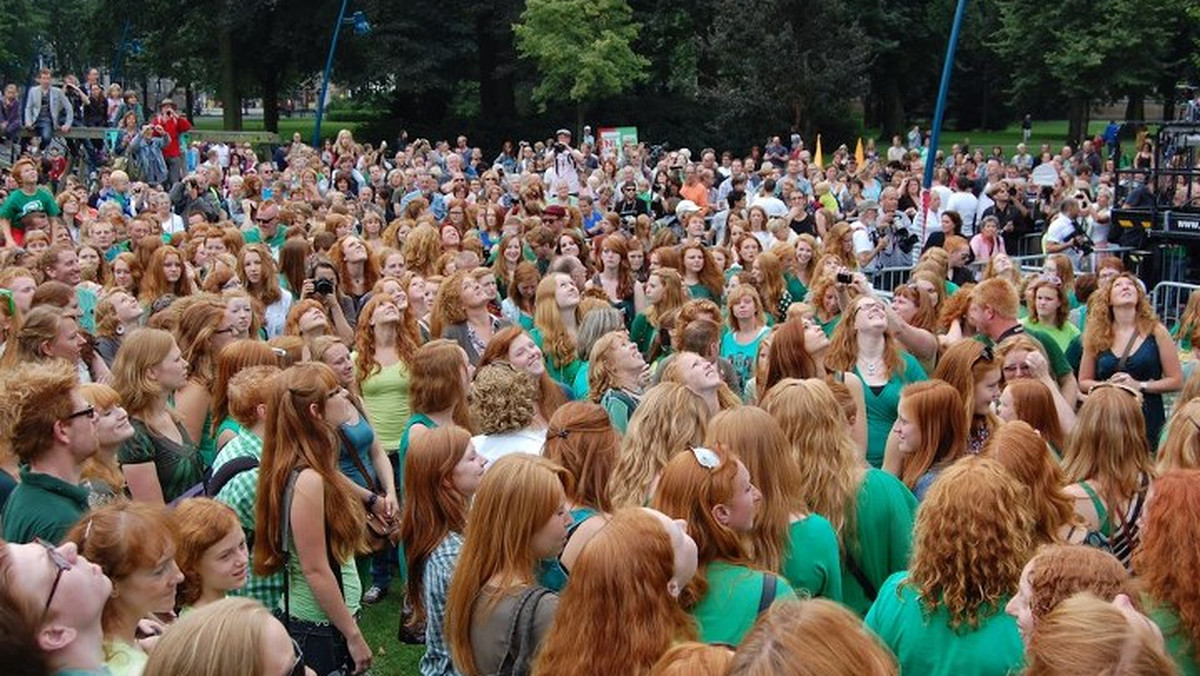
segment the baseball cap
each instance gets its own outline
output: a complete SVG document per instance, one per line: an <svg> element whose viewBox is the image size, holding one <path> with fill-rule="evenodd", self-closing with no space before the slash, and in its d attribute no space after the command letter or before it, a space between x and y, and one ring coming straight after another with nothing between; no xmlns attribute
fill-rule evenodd
<svg viewBox="0 0 1200 676"><path fill-rule="evenodd" d="M678 203L675 212L677 216L681 217L687 214L700 211L699 206L694 202L690 200L683 200Z"/></svg>
<svg viewBox="0 0 1200 676"><path fill-rule="evenodd" d="M562 217L566 215L566 209L559 205L550 205L543 210L543 213L548 216L556 217Z"/></svg>

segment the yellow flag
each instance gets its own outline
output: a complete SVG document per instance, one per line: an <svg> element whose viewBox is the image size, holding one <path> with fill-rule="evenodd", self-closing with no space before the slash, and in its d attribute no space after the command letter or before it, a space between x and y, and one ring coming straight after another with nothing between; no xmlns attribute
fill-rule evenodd
<svg viewBox="0 0 1200 676"><path fill-rule="evenodd" d="M864 165L865 156L863 142L861 137L859 137L857 143L855 153L855 158L858 166L861 167Z"/></svg>
<svg viewBox="0 0 1200 676"><path fill-rule="evenodd" d="M818 133L816 143L815 152L813 158L813 162L818 169L823 169L823 157L821 141L821 137Z"/></svg>

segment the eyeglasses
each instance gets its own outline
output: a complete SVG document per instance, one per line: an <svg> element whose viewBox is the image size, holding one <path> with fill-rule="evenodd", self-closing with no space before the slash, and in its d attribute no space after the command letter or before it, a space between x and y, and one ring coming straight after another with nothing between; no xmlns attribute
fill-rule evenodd
<svg viewBox="0 0 1200 676"><path fill-rule="evenodd" d="M262 224L268 224L273 222L277 219L274 217L270 218L255 218L255 222Z"/></svg>
<svg viewBox="0 0 1200 676"><path fill-rule="evenodd" d="M88 406L88 407L79 411L71 413L65 420L70 420L81 417L96 418L96 410L94 406Z"/></svg>
<svg viewBox="0 0 1200 676"><path fill-rule="evenodd" d="M298 643L295 639L291 639L295 658L291 668L288 673L288 676L304 676L306 669L303 659L303 653Z"/></svg>
<svg viewBox="0 0 1200 676"><path fill-rule="evenodd" d="M716 452L708 448L695 446L688 448L699 465L704 468L710 470L716 469L720 464L720 459Z"/></svg>
<svg viewBox="0 0 1200 676"><path fill-rule="evenodd" d="M47 614L64 572L73 568L73 564L64 557L62 555L53 544L39 537L34 537L34 543L40 545L46 549L48 557L56 569L56 572L49 595L45 604L42 614L43 619ZM87 409L91 411L94 409Z"/></svg>

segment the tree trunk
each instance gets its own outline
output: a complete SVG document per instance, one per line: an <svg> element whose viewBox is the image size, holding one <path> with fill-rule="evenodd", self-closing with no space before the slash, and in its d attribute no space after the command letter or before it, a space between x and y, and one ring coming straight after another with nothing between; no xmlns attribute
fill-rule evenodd
<svg viewBox="0 0 1200 676"><path fill-rule="evenodd" d="M880 93L879 103L880 122L885 139L897 134L904 135L906 119L903 99L896 79L890 77L884 84Z"/></svg>
<svg viewBox="0 0 1200 676"><path fill-rule="evenodd" d="M1068 128L1066 141L1077 148L1086 131L1085 125L1087 101L1080 98L1075 98L1068 101Z"/></svg>
<svg viewBox="0 0 1200 676"><path fill-rule="evenodd" d="M480 111L482 119L487 120L511 119L516 110L514 89L513 66L516 57L511 48L513 41L507 22L498 31L508 33L497 35L496 18L487 13L481 13L476 19L476 32L478 48L478 79L480 95Z"/></svg>
<svg viewBox="0 0 1200 676"><path fill-rule="evenodd" d="M267 78L262 82L263 98L262 102L263 110L264 130L278 133L279 118L280 116L279 103L279 81L277 77L272 76Z"/></svg>
<svg viewBox="0 0 1200 676"><path fill-rule="evenodd" d="M236 66L234 62L234 52L231 29L225 21L218 21L218 56L220 64L220 92L223 108L223 125L226 130L239 130L243 129L242 104L241 93L239 89Z"/></svg>
<svg viewBox="0 0 1200 676"><path fill-rule="evenodd" d="M1145 119L1145 95L1141 92L1131 92L1128 95L1124 116L1126 121L1140 121Z"/></svg>

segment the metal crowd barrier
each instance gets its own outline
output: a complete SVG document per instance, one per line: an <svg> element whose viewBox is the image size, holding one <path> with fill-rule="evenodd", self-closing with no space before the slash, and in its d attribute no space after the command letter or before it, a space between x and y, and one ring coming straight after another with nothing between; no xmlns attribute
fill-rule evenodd
<svg viewBox="0 0 1200 676"><path fill-rule="evenodd" d="M912 266L908 267L896 267L882 268L877 270L871 274L870 279L872 285L877 291L884 292L890 295L894 289L907 283L912 273Z"/></svg>
<svg viewBox="0 0 1200 676"><path fill-rule="evenodd" d="M1152 305L1161 322L1168 328L1172 328L1179 320L1183 313L1191 293L1200 290L1200 285L1177 282L1163 282L1157 283L1150 295Z"/></svg>

